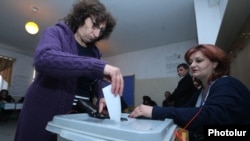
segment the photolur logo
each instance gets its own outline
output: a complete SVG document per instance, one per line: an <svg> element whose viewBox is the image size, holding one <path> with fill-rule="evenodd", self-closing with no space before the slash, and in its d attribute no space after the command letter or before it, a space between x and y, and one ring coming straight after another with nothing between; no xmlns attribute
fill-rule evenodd
<svg viewBox="0 0 250 141"><path fill-rule="evenodd" d="M220 131L216 129L208 129L208 136L223 136L221 137L226 136L235 136L233 137L240 136L246 136L247 131L245 130L237 130L239 129L229 130L227 129L223 131Z"/></svg>

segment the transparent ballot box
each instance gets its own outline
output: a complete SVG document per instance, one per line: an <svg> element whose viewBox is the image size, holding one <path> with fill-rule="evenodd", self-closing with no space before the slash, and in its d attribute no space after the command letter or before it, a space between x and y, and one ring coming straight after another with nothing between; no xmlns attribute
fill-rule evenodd
<svg viewBox="0 0 250 141"><path fill-rule="evenodd" d="M58 135L58 140L75 141L169 141L173 140L174 136L174 132L177 127L171 119L160 120L140 119L128 118L128 114L122 114L122 119L119 123L109 119L102 119L91 117L87 114L70 114L68 115L62 115L54 116L53 120L47 123L46 130L47 130Z"/></svg>

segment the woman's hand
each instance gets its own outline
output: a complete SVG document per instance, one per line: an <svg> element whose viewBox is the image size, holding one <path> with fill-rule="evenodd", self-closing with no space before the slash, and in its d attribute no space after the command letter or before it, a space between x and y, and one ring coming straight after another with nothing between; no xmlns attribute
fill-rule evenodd
<svg viewBox="0 0 250 141"><path fill-rule="evenodd" d="M105 107L106 107L106 103L104 98L101 98L99 101L99 106L98 110L99 108L99 113L102 113Z"/></svg>
<svg viewBox="0 0 250 141"><path fill-rule="evenodd" d="M119 68L106 64L104 68L104 72L105 78L109 81L110 81L112 88L112 93L116 95L119 94L121 96L122 96L124 87L124 82L122 74Z"/></svg>
<svg viewBox="0 0 250 141"><path fill-rule="evenodd" d="M151 106L141 104L141 105L136 107L129 116L130 118L134 118L142 116L150 118L152 118L152 111L153 107Z"/></svg>

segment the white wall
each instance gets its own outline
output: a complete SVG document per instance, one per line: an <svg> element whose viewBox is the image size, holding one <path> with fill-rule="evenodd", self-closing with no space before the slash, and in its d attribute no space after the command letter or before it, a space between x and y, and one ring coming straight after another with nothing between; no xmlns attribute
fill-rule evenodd
<svg viewBox="0 0 250 141"><path fill-rule="evenodd" d="M196 40L189 41L156 47L139 51L119 55L106 58L103 59L109 62L109 64L117 66L122 70L123 75L135 75L135 105L142 103L142 95L148 95L160 105L164 97L164 93L166 90L173 91L178 83L179 79L176 72L176 66L180 63L184 62L183 57L184 54L187 49L197 44ZM228 0L206 0L208 1L195 0L195 6L196 10L199 14L196 15L197 19L198 29L199 43L214 43L217 37L219 27L220 27L221 18L224 14L224 10ZM12 82L9 88L11 95L18 96L23 96L28 86L32 82L33 68L33 58L11 51L3 49L0 43L0 55L16 58L13 69ZM236 58L234 58L231 66L232 75L238 78L250 88L250 83L248 77L244 77L246 73L248 75L249 65L243 65L247 62L243 60L249 60L250 47L248 46L238 53Z"/></svg>
<svg viewBox="0 0 250 141"><path fill-rule="evenodd" d="M225 7L226 9L227 0L194 0L195 13L196 17L197 30L198 38L198 43L201 44L207 43L211 44L215 44L217 38L221 23L222 19L224 15Z"/></svg>
<svg viewBox="0 0 250 141"><path fill-rule="evenodd" d="M164 92L167 90L173 91L177 84L179 80L176 72L176 68L178 64L184 62L183 56L186 50L196 44L198 44L196 40L189 41L156 47L139 51L124 54L110 57L103 59L114 65L120 67L124 75L135 75L135 105L141 104L143 95L150 95L160 106L164 96ZM32 80L33 70L33 58L25 55L4 49L2 49L0 44L0 55L8 56L16 59L13 68L12 82L9 88L11 95L16 96L23 96Z"/></svg>
<svg viewBox="0 0 250 141"><path fill-rule="evenodd" d="M183 56L186 50L192 46L197 44L196 40L189 41L156 47L139 51L123 54L106 58L103 58L111 64L117 66L122 70L123 75L135 75L135 105L139 105L142 101L142 95L150 95L160 106L164 96L164 91L167 90L173 91L178 83L179 79L176 72L176 67L178 63L184 62ZM16 58L13 69L12 83L9 89L11 94L15 96L21 96L25 94L26 88L32 81L33 69L33 58L31 57L3 49L2 50L0 45L0 55L3 55L11 57ZM250 82L248 78L249 77L245 77L249 70L250 70L249 65L245 65L246 62L241 60L250 60L249 56L250 48L249 43L244 49L239 51L236 56L233 60L231 66L231 74L242 81L250 90Z"/></svg>
<svg viewBox="0 0 250 141"><path fill-rule="evenodd" d="M162 101L164 98L164 92L167 90L173 91L177 85L179 79L177 73L176 68L178 64L184 62L184 53L191 47L197 44L197 40L193 40L189 41L183 42L151 48L115 56L104 58L109 64L114 65L120 68L124 76L125 75L135 75L135 105L142 103L142 99L143 95L149 95L152 99L156 101L158 105L161 105Z"/></svg>
<svg viewBox="0 0 250 141"><path fill-rule="evenodd" d="M11 57L16 59L15 63L13 65L12 80L10 85L9 86L9 91L12 96L24 96L28 86L29 86L32 80L33 70L33 58L29 56L24 55L19 53L4 49L6 47L2 48L3 45L0 44L0 55Z"/></svg>

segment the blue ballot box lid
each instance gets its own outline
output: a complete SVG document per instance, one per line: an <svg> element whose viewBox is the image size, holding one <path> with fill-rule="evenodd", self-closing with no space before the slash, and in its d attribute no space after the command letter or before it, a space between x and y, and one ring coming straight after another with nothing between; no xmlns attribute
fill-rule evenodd
<svg viewBox="0 0 250 141"><path fill-rule="evenodd" d="M75 141L83 141L81 140L88 141L169 141L173 139L175 129L177 128L172 119L158 120L140 119L128 118L128 114L122 114L122 118L127 118L127 120L123 120L120 122L116 122L109 119L100 119L91 117L87 114L71 114L67 115L60 115L54 116L53 120L49 122L46 127L46 130L58 134L58 136L68 140Z"/></svg>

